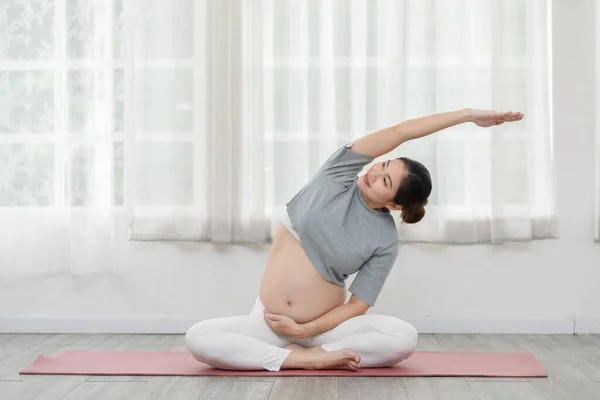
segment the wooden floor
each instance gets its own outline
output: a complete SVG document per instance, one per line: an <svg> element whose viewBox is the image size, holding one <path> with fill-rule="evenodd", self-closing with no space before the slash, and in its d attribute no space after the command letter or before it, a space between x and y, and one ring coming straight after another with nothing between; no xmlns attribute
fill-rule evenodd
<svg viewBox="0 0 600 400"><path fill-rule="evenodd" d="M172 335L0 335L0 400L40 400L163 399L167 400L210 399L226 400L233 399L408 399L412 400L431 399L463 400L478 399L535 400L539 399L600 400L600 335L421 335L418 350L464 350L494 352L517 351L521 350L533 353L549 373L549 378L527 379L436 378L408 378L284 377L280 378L262 377L154 377L20 376L17 371L27 366L40 354L51 354L61 350L169 350L183 345L183 336Z"/></svg>

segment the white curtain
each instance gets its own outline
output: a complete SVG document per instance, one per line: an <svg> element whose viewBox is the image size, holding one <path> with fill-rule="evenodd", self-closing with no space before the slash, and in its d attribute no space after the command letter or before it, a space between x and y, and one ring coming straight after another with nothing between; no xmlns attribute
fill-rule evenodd
<svg viewBox="0 0 600 400"><path fill-rule="evenodd" d="M118 271L127 265L128 240L184 240L245 243L268 242L285 211L284 205L336 148L371 131L417 116L465 107L522 110L526 116L524 122L485 130L466 125L402 146L390 156L409 156L424 162L433 174L434 188L425 219L417 226L398 225L406 241L457 243L495 242L555 237L550 108L549 4L547 0L326 0L4 0L0 6L0 273Z"/></svg>
<svg viewBox="0 0 600 400"><path fill-rule="evenodd" d="M446 0L442 1L356 0L229 0L196 2L179 1L158 7L151 1L142 13L137 28L135 63L150 63L149 57L165 58L150 84L144 72L135 84L135 98L148 108L135 119L141 123L151 117L152 124L132 128L139 139L132 153L143 156L130 183L133 239L145 240L205 240L233 242L266 242L285 211L285 203L309 178L334 149L367 133L418 116L466 107L524 111L524 122L488 129L465 125L402 146L389 156L407 156L422 161L431 171L435 186L424 221L412 227L397 223L405 241L455 243L497 242L555 237L550 104L549 2L545 0ZM187 6L176 16L175 4ZM161 15L158 23L151 15Z"/></svg>
<svg viewBox="0 0 600 400"><path fill-rule="evenodd" d="M265 191L265 149L263 121L261 30L254 18L260 11L256 1L222 0L192 1L130 0L126 12L132 46L128 51L128 69L132 73L125 93L130 93L128 104L132 112L126 115L128 139L130 146L126 146L127 208L131 216L132 240L192 240L228 243L265 242L270 238L270 223L267 206L270 202Z"/></svg>
<svg viewBox="0 0 600 400"><path fill-rule="evenodd" d="M127 265L127 246L126 215L116 210L124 202L123 183L123 106L122 102L123 68L119 66L120 48L115 46L120 30L119 17L122 7L121 3L98 0L4 0L0 7L0 274L81 273L120 271Z"/></svg>

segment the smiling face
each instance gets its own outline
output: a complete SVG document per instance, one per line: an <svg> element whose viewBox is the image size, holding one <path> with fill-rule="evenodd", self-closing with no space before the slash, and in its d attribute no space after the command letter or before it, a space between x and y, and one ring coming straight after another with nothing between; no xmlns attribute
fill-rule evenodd
<svg viewBox="0 0 600 400"><path fill-rule="evenodd" d="M402 207L394 203L394 199L402 182L405 178L408 172L405 164L402 160L396 159L391 159L375 164L368 170L366 174L358 179L357 184L365 200L369 206L375 209L386 207L392 210L398 210Z"/></svg>

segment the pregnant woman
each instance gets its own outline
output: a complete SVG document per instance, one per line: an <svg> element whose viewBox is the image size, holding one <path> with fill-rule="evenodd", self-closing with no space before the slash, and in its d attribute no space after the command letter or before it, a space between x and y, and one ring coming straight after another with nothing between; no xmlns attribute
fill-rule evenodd
<svg viewBox="0 0 600 400"><path fill-rule="evenodd" d="M390 211L400 211L404 223L417 223L423 218L427 201L432 189L430 174L421 163L407 158L392 159L377 163L358 179L361 169L376 158L387 154L406 141L417 139L462 123L472 122L483 128L523 119L522 113L466 109L417 118L369 134L340 148L329 157L315 175L287 204L287 215L275 234L258 297L250 314L202 321L191 327L186 334L186 345L196 359L215 368L234 370L327 369L344 369L355 371L360 368L389 367L409 357L417 347L418 333L412 325L396 317L366 314L375 303L397 256L399 243L398 233ZM345 279L355 273L355 278L348 291L352 294L346 303Z"/></svg>

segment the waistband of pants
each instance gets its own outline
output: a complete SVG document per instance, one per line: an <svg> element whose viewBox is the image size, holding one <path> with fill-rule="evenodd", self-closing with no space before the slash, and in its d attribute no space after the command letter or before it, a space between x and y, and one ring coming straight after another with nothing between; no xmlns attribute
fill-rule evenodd
<svg viewBox="0 0 600 400"><path fill-rule="evenodd" d="M261 316L263 315L263 311L265 308L261 301L259 297L257 296L255 303L250 312L250 315L256 315Z"/></svg>

